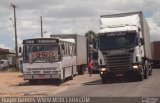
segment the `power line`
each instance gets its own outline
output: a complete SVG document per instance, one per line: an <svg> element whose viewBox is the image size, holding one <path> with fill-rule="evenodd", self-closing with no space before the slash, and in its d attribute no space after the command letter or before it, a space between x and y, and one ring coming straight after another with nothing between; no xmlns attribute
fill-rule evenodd
<svg viewBox="0 0 160 103"><path fill-rule="evenodd" d="M91 20L93 21L89 20L61 20L49 19L43 18L43 21L47 21L60 22L100 22L97 20ZM33 19L16 19L19 21L25 21L23 20L28 21L35 21L39 22L39 20Z"/></svg>

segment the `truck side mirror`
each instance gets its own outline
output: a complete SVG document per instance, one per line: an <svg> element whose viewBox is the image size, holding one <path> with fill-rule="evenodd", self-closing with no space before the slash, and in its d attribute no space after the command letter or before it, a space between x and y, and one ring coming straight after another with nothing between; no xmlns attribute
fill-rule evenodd
<svg viewBox="0 0 160 103"><path fill-rule="evenodd" d="M139 26L138 29L139 33L141 30L141 28Z"/></svg>
<svg viewBox="0 0 160 103"><path fill-rule="evenodd" d="M141 45L144 45L144 39L142 38L140 38Z"/></svg>
<svg viewBox="0 0 160 103"><path fill-rule="evenodd" d="M22 51L22 48L20 46L19 48L19 53L23 52Z"/></svg>
<svg viewBox="0 0 160 103"><path fill-rule="evenodd" d="M102 60L100 58L100 63L102 66Z"/></svg>

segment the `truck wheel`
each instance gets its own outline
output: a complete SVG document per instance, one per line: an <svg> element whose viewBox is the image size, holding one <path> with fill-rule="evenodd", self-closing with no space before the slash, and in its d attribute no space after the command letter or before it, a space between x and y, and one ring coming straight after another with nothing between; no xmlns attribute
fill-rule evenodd
<svg viewBox="0 0 160 103"><path fill-rule="evenodd" d="M58 84L56 85L60 86L64 81L63 79L58 79Z"/></svg>
<svg viewBox="0 0 160 103"><path fill-rule="evenodd" d="M143 81L144 79L144 75L145 73L144 68L145 70L144 65L141 64L140 68L141 66L141 72L137 74L137 80L139 81Z"/></svg>
<svg viewBox="0 0 160 103"><path fill-rule="evenodd" d="M144 79L148 79L149 73L148 62L146 60L144 67Z"/></svg>
<svg viewBox="0 0 160 103"><path fill-rule="evenodd" d="M73 76L74 78L73 74L68 78L71 80L73 80Z"/></svg>
<svg viewBox="0 0 160 103"><path fill-rule="evenodd" d="M33 85L38 83L38 80L29 80L29 84Z"/></svg>
<svg viewBox="0 0 160 103"><path fill-rule="evenodd" d="M149 72L149 76L153 75L152 74L152 67L151 70Z"/></svg>
<svg viewBox="0 0 160 103"><path fill-rule="evenodd" d="M142 74L138 76L138 80L141 81L143 81L144 77L144 74L143 76Z"/></svg>
<svg viewBox="0 0 160 103"><path fill-rule="evenodd" d="M7 69L4 67L3 66L2 71L5 71Z"/></svg>
<svg viewBox="0 0 160 103"><path fill-rule="evenodd" d="M148 79L149 73L149 71L147 69L145 70L144 79Z"/></svg>
<svg viewBox="0 0 160 103"><path fill-rule="evenodd" d="M103 85L104 84L109 83L109 79L101 77L103 78L101 78L102 80Z"/></svg>
<svg viewBox="0 0 160 103"><path fill-rule="evenodd" d="M74 75L73 74L73 66L72 68L72 72L71 73L70 80L73 80Z"/></svg>
<svg viewBox="0 0 160 103"><path fill-rule="evenodd" d="M71 79L72 81L74 77L74 76L72 74Z"/></svg>
<svg viewBox="0 0 160 103"><path fill-rule="evenodd" d="M105 78L102 78L102 83L105 84L106 82Z"/></svg>
<svg viewBox="0 0 160 103"><path fill-rule="evenodd" d="M85 67L83 66L79 66L78 69L78 73L79 75L83 75L85 72Z"/></svg>
<svg viewBox="0 0 160 103"><path fill-rule="evenodd" d="M149 76L153 75L152 74L152 67L150 63L149 68Z"/></svg>

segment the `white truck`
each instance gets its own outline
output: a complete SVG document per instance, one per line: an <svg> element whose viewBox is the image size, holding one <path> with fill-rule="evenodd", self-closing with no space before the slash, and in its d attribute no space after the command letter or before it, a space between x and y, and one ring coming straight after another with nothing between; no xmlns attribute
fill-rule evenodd
<svg viewBox="0 0 160 103"><path fill-rule="evenodd" d="M11 67L16 67L16 57L17 56L13 55L9 57L8 58L10 68Z"/></svg>
<svg viewBox="0 0 160 103"><path fill-rule="evenodd" d="M3 71L8 69L9 68L9 64L8 60L0 60L0 71Z"/></svg>
<svg viewBox="0 0 160 103"><path fill-rule="evenodd" d="M76 63L78 74L82 75L82 73L83 75L86 69L88 55L86 54L88 54L87 51L88 51L87 44L87 38L84 36L79 35L75 34L51 34L50 37L52 38L54 37L64 39L74 39L75 41L75 43L76 47L75 45L76 59Z"/></svg>
<svg viewBox="0 0 160 103"><path fill-rule="evenodd" d="M145 79L149 78L147 77L152 74L151 61L151 53L150 38L149 27L144 17L142 12L132 12L128 13L124 13L109 15L102 15L100 18L100 28L98 36L98 49L99 47L98 54L98 62L100 70L100 75L103 83L107 82L113 78L117 78L126 77L133 78L137 79L141 81L145 78Z"/></svg>

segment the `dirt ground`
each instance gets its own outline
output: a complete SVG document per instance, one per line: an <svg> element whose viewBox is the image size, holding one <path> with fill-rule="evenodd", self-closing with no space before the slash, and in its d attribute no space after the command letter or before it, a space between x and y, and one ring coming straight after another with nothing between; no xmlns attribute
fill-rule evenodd
<svg viewBox="0 0 160 103"><path fill-rule="evenodd" d="M30 85L27 80L25 81L24 82L22 73L18 72L0 72L0 96L2 97L15 96L13 97L22 96L52 96L54 94L55 96L57 92L58 93L67 90L67 88L75 87L81 85L82 85L87 82L92 81L99 79L98 75L93 75L91 78L87 73L84 75L78 75L72 80L67 80L62 84L59 86L54 83L44 83L44 82L34 85Z"/></svg>

